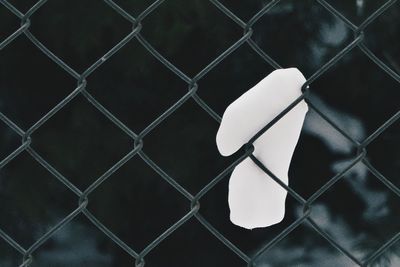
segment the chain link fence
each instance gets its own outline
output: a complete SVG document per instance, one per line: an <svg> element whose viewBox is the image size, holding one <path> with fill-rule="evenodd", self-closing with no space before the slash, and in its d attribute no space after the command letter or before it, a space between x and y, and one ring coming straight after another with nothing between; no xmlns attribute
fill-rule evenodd
<svg viewBox="0 0 400 267"><path fill-rule="evenodd" d="M400 231L365 259L360 260L338 243L310 217L314 202L329 189L335 185L354 165L361 163L390 190L400 197L400 189L374 167L366 157L368 145L400 118L400 112L396 113L362 142L357 141L333 122L308 98L313 82L326 72L343 57L355 49L362 51L367 57L400 84L400 75L378 58L364 43L364 34L367 34L368 26L394 4L396 0L388 0L359 25L354 24L327 1L323 0L315 1L343 22L354 34L354 40L310 76L302 87L302 95L292 103L248 141L243 154L232 164L213 179L197 193L193 195L155 163L143 150L146 135L157 130L157 126L176 111L189 99L193 99L215 121L220 122L221 118L197 93L199 80L203 78L230 54L242 46L249 46L265 61L275 68L282 68L268 53L262 50L252 38L254 24L281 0L272 0L246 22L242 20L218 0L209 0L213 5L243 29L243 35L233 44L193 77L187 75L164 57L141 35L142 23L148 15L158 8L164 1L156 1L149 6L139 15L135 17L111 0L103 0L109 7L132 24L132 31L87 69L81 73L77 72L52 52L30 32L31 16L48 1L44 0L39 1L24 14L8 1L0 0L0 3L13 13L22 23L17 30L0 43L0 50L11 45L16 38L22 35L27 38L41 51L77 81L77 86L73 91L27 130L23 130L0 111L0 119L21 137L22 144L0 162L0 168L4 167L22 152L27 152L57 179L76 195L78 207L37 240L29 247L22 246L4 231L0 228L0 237L21 254L21 266L30 266L34 260L35 252L58 231L80 214L85 216L111 240L131 256L136 267L144 267L147 255L162 242L190 219L194 217L210 232L249 266L255 266L258 258L302 224L307 224L339 251L359 266L370 266L395 243L400 240ZM253 142L270 128L302 100L307 101L308 106L358 148L349 165L334 176L306 200L290 187L286 185L253 155ZM248 157L281 186L303 207L303 214L288 227L251 256L247 255L219 231L201 215L200 203L202 198L223 179L228 179L232 169ZM149 244L141 251L135 251L93 215L87 207L90 194L122 166L133 157L139 157L175 189L186 198L190 211ZM47 161L31 146L31 135L78 95L84 96L99 112L103 114L124 133L134 140L134 148L83 191L80 190ZM88 77L101 65L133 39L136 39L160 62L188 85L188 92L138 134L133 131L108 110L86 89Z"/></svg>

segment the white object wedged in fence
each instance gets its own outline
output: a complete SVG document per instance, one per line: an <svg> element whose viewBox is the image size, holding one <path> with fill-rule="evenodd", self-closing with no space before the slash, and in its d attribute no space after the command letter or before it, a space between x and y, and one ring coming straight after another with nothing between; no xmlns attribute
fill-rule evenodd
<svg viewBox="0 0 400 267"><path fill-rule="evenodd" d="M301 95L301 88L306 80L300 71L296 68L288 68L274 71L228 106L224 113L216 138L218 150L224 156L228 156L234 153L250 140L253 136ZM228 202L230 209L230 220L236 225L249 229L268 226L278 223L283 220L285 212L285 202L287 191L256 165L248 156L246 159L236 166L230 178ZM253 144L255 149L253 153L267 168L287 185L288 181L288 172L292 156L297 143L308 107L304 99L291 110L256 140Z"/></svg>

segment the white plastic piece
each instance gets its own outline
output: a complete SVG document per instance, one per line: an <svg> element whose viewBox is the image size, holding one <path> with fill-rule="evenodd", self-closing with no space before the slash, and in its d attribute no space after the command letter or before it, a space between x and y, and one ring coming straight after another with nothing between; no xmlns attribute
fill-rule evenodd
<svg viewBox="0 0 400 267"><path fill-rule="evenodd" d="M216 137L217 146L220 153L224 156L228 156L234 153L250 140L253 136L301 95L301 88L306 80L300 71L296 68L288 68L274 71L228 106L223 115L222 121ZM249 229L268 226L278 223L283 220L285 212L285 202L287 191L256 165L250 158L246 159L236 166L230 178L228 202L230 209L230 220L236 225ZM256 140L253 144L255 149L253 153L267 168L287 185L288 181L288 172L292 156L297 143L308 107L304 99Z"/></svg>

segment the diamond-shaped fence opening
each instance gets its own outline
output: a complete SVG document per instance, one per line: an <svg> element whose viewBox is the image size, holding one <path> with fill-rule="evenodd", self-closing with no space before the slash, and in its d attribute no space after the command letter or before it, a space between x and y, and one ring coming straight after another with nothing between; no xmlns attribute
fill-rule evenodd
<svg viewBox="0 0 400 267"><path fill-rule="evenodd" d="M2 102L2 112L10 119L23 129L26 129L49 111L55 104L60 101L68 95L71 87L75 86L76 81L55 64L39 50L27 39L21 36L13 41L13 45L5 47L0 57L0 67L2 71L1 85L2 89L0 95ZM55 89L48 91L48 87ZM18 109L23 106L24 110ZM29 57L29 62L25 59Z"/></svg>
<svg viewBox="0 0 400 267"><path fill-rule="evenodd" d="M102 1L73 1L49 1L33 14L31 18L35 23L30 26L30 29L37 39L46 44L46 47L77 71L81 72L87 68L101 56L114 46L130 32L131 28L131 24L111 9ZM89 9L97 10L93 15ZM72 27L72 31L67 27Z"/></svg>
<svg viewBox="0 0 400 267"><path fill-rule="evenodd" d="M0 162L0 168L6 172L8 167L14 168L22 154L72 195L76 202L66 204L70 209L58 212L59 218L47 218L51 223L22 242L25 231L11 230L23 226L24 222L11 220L18 217L17 209L7 209L7 205L20 207L32 217L37 212L46 217L46 204L57 202L54 195L63 198L59 190L44 184L45 178L33 171L29 177L30 170L16 170L18 178L27 180L7 186L7 177L0 176L0 190L7 190L8 201L1 202L7 212L1 214L1 221L14 225L0 226L0 237L8 249L0 263L6 266L33 266L44 261L59 265L43 248L53 248L61 260L68 256L70 249L80 246L68 237L77 234L91 249L85 251L86 261L97 266L109 266L111 259L103 251L110 247L125 255L116 259L116 266L125 266L121 258L130 258L130 266L187 266L194 262L199 266L287 266L289 259L305 265L331 251L335 252L338 265L346 263L356 266L389 266L390 260L382 260L384 253L395 251L400 239L399 227L384 232L384 241L373 245L368 253L361 255L339 240L346 232L332 233L342 223L337 215L336 224L327 224L326 217L335 216L335 209L321 208L320 200L334 197L339 183L366 172L390 193L390 203L400 199L400 189L374 166L368 155L369 145L400 119L398 103L390 93L379 94L378 101L391 103L390 112L374 120L361 138L355 138L352 126L356 118L348 119L346 124L339 123L321 103L326 100L313 97L314 91L323 90L326 85L318 80L341 67L339 62L357 51L398 87L400 81L399 70L391 46L387 54L378 39L380 50L377 55L366 40L370 25L388 10L399 8L396 0L378 1L371 6L369 1L357 0L350 9L347 4L327 0L305 1L274 0L251 3L246 12L237 12L240 5L211 0L204 5L199 0L188 3L180 1L144 1L136 6L120 1L105 0L101 2L63 2L40 0L27 7L27 2L0 0L2 20L6 25L0 35L0 53L9 53L20 42L14 54L23 55L21 64L42 72L43 76L34 75L35 83L31 85L24 75L20 75L11 94L16 98L14 107L0 99L0 117L8 135L10 131L22 141L17 147L2 145L7 151ZM164 160L172 167L165 169L153 154L177 131L184 137L185 122L181 115L174 118L189 103L216 125L221 121L221 107L212 96L204 87L218 79L218 67L238 56L235 52L244 49L272 68L280 68L304 58L287 58L291 54L274 53L274 49L280 46L286 30L299 44L293 43L290 51L303 47L310 52L310 42L317 43L312 52L320 58L306 68L308 78L302 88L303 94L256 134L229 164L219 160L224 168L218 172L196 170L207 167L206 161L185 168L185 177L174 177L180 163L173 155L180 152L205 153L199 147L210 134L203 132L194 138L196 145L185 143L186 149L174 149L180 142L159 149L170 160ZM330 169L316 190L296 190L302 182L297 181L287 187L253 155L253 142L301 101L305 100L316 116L335 131L336 136L320 136L322 146L329 150L330 139L340 136L351 149L341 149L342 157L334 160L337 168ZM260 244L263 232L247 237L246 253L229 236L232 232L219 230L224 221L214 225L210 216L203 216L201 204L222 180L226 181L234 167L248 157L287 191L297 208L293 208L289 223L267 230L273 237ZM184 85L185 89L171 87L180 83L154 82L166 96L171 89L178 98L149 115L140 110L132 111L129 106L118 109L106 103L99 88L109 98L129 90L125 104L138 102L136 90L150 86L152 81L137 81L141 76L135 76L136 85L120 83L116 92L111 81L106 87L90 78L97 73L110 79L126 79L131 72L112 77L112 70L99 68L123 49L134 49L137 45ZM152 171L159 183L165 184L183 199L179 204L163 203L156 208L176 209L175 215L160 227L154 225L167 211L150 214L153 222L147 226L142 215L149 213L140 198L122 199L127 207L114 207L121 213L115 218L100 219L108 214L106 207L102 209L118 190L104 190L108 186L121 186L120 190L127 191L117 172L133 158ZM131 226L141 224L140 231L153 231L144 244L133 247L136 232L113 231L113 220L122 220L129 210L133 214L140 209ZM290 250L290 258L277 248L294 240L293 235L306 225L316 239L303 233L304 245L302 250ZM300 13L303 17L316 12L324 18L324 23L316 24L303 19L304 25L286 25L285 16ZM51 60L52 67L43 67L41 63L24 65L24 57L27 46ZM78 124L66 125L71 118L65 115L78 101L90 111L75 115ZM90 236L95 233L76 223L83 218L106 240L95 248ZM135 61L137 72L146 71L146 60L140 54L126 53L126 62ZM1 65L1 90L6 87L7 71L19 71L18 65L8 56L10 67ZM159 201L174 201L163 197L163 186L144 189L147 201L154 195ZM41 101L40 84L52 87L55 97L50 97L50 103ZM151 122L141 122L145 127L132 128L129 121L130 116L151 118ZM15 119L20 116L18 94L23 95L28 120ZM279 38L274 37L265 22L282 24ZM240 60L231 68L221 68L230 72L221 79L240 74ZM357 194L356 180L346 183L348 194ZM95 201L99 205L91 211L90 200L103 191L103 199ZM93 119L92 130L85 130L80 118ZM200 188L188 190L188 180L199 179ZM329 250L316 252L315 247L322 241L329 244ZM35 197L35 189L40 185L51 193ZM125 142L114 140L110 127L126 138ZM125 181L141 178L130 172L124 176ZM67 76L74 83L65 83L53 76ZM97 172L83 171L77 167L95 166ZM85 157L85 143L82 137L88 139L90 153ZM109 154L113 147L118 145L119 157ZM347 72L349 76L360 75L353 66ZM63 24L72 21L75 29L63 29ZM91 12L92 5L101 5L100 13ZM296 261L296 254L309 253L308 257ZM35 199L27 203L21 202L20 195ZM296 26L308 35L296 37ZM81 163L68 166L71 156ZM146 151L147 141L158 144ZM159 129L161 133L152 141L151 135ZM109 160L98 162L95 153ZM65 264L79 265L71 257ZM342 97L328 91L338 99L346 99L345 90ZM20 254L19 264L10 254ZM368 93L374 98L377 93L371 87ZM154 73L152 80L167 75ZM184 57L177 60L174 56L184 52ZM333 36L323 35L329 27ZM184 255L192 250L193 260ZM384 209L392 210L396 206L388 204ZM107 126L99 125L97 120L106 121ZM396 158L390 166L400 166ZM47 152L39 147L48 143ZM257 248L249 246L256 239ZM356 202L346 208L357 208ZM365 113L373 117L375 110ZM187 131L188 139L195 133ZM325 21L335 21L330 27ZM149 92L149 98L159 96ZM64 88L71 88L65 96ZM41 110L34 108L36 101ZM181 33L183 39L175 40ZM171 47L176 41L181 45ZM272 256L267 256L274 251L279 251ZM60 247L57 242L68 244ZM224 90L220 86L212 90ZM85 186L79 186L84 178ZM206 17L211 11L213 18ZM363 187L371 186L364 181ZM199 20L195 26L192 19ZM155 105L150 101L144 105ZM218 255L226 260L217 259Z"/></svg>
<svg viewBox="0 0 400 267"><path fill-rule="evenodd" d="M101 66L88 78L89 86L87 90L112 113L132 130L138 132L144 129L150 124L167 109L187 93L187 84L181 79L167 68L148 51L136 40L132 40L120 49L117 53ZM114 77L109 80L104 80L104 77Z"/></svg>

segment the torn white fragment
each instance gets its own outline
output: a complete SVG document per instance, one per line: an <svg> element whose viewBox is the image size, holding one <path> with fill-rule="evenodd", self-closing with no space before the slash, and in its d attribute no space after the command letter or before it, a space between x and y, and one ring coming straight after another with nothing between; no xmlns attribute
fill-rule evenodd
<svg viewBox="0 0 400 267"><path fill-rule="evenodd" d="M222 121L216 137L217 146L221 155L228 156L234 153L254 136L260 130L301 95L301 88L306 80L300 71L295 68L275 70L228 106L223 115ZM230 209L230 220L237 225L249 229L269 226L279 222L284 218L285 208L286 190L277 183L257 166L250 158L247 158L235 167L230 179L228 200ZM253 153L266 167L287 185L288 181L288 170L293 153L299 137L308 106L303 100L263 134L253 143L255 149Z"/></svg>

